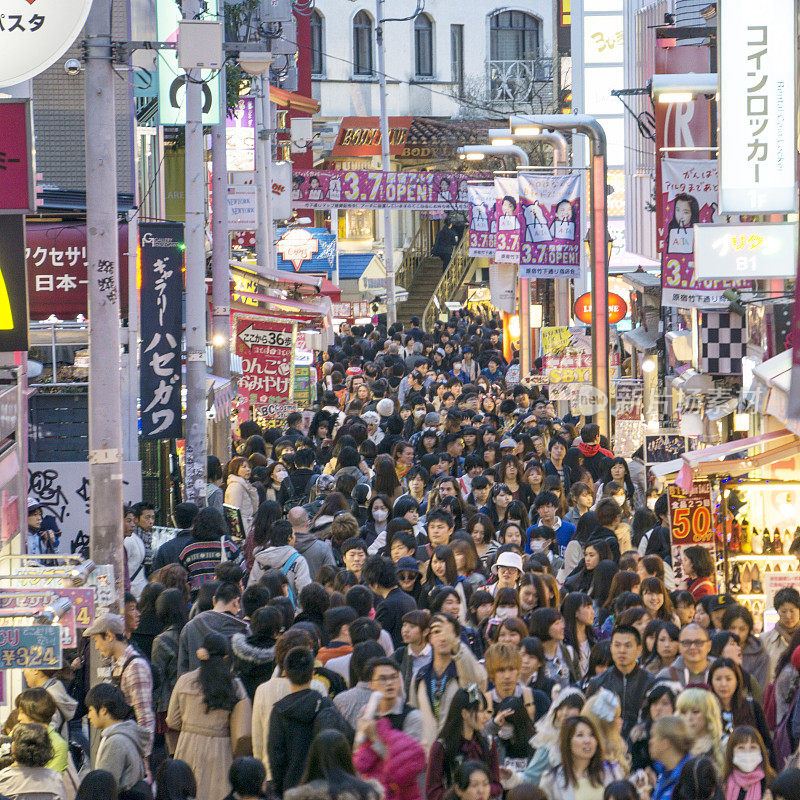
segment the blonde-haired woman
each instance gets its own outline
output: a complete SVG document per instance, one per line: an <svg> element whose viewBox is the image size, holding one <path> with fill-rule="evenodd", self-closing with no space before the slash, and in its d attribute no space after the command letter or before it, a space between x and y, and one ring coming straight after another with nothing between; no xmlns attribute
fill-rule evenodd
<svg viewBox="0 0 800 800"><path fill-rule="evenodd" d="M701 688L687 688L677 697L676 713L683 718L693 739L691 756L708 756L714 763L720 772L725 764L722 747L722 738L723 734L719 701L713 693Z"/></svg>
<svg viewBox="0 0 800 800"><path fill-rule="evenodd" d="M591 696L584 705L581 714L593 722L599 736L605 758L610 762L615 762L627 778L630 771L630 758L627 745L621 734L622 727L621 706L618 696L607 689L601 688L598 692Z"/></svg>

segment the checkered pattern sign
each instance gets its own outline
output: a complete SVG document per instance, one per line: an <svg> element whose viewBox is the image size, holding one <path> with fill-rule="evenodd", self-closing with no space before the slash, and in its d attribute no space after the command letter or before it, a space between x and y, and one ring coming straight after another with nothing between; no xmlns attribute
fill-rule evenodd
<svg viewBox="0 0 800 800"><path fill-rule="evenodd" d="M701 314L701 348L700 371L713 375L731 375L742 374L742 360L745 354L746 342L745 320L741 315L730 312L707 311Z"/></svg>

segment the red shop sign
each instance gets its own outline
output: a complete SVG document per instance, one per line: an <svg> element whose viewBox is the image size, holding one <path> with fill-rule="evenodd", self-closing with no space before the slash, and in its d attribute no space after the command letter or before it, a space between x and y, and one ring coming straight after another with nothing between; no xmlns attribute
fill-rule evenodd
<svg viewBox="0 0 800 800"><path fill-rule="evenodd" d="M239 394L246 398L251 406L265 408L268 416L281 416L282 408L290 403L290 382L293 353L292 340L292 322L273 317L234 314L236 353L243 359L243 376L239 381Z"/></svg>
<svg viewBox="0 0 800 800"><path fill-rule="evenodd" d="M0 155L0 213L23 213L35 211L35 197L32 162L33 141L32 130L31 100L0 99L0 129L3 133L2 149Z"/></svg>
<svg viewBox="0 0 800 800"><path fill-rule="evenodd" d="M615 324L619 322L627 315L628 307L624 299L620 296L614 293L609 293L608 297L609 319L609 324ZM585 293L576 299L574 306L574 314L577 319L587 325L591 324L592 320L592 314L591 293Z"/></svg>
<svg viewBox="0 0 800 800"><path fill-rule="evenodd" d="M79 315L88 316L86 224L27 222L26 227L26 263L28 287L29 318L34 321L46 319L54 314L61 319L73 319ZM128 300L128 225L122 224L118 229L119 262L120 272L119 276L121 313L127 314Z"/></svg>

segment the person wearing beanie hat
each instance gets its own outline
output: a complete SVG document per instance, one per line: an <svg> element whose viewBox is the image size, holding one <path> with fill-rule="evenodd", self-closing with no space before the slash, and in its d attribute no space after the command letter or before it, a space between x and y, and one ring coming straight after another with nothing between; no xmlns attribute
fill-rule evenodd
<svg viewBox="0 0 800 800"><path fill-rule="evenodd" d="M379 400L376 407L377 413L384 419L389 417L394 413L395 409L394 402L388 398L384 398Z"/></svg>

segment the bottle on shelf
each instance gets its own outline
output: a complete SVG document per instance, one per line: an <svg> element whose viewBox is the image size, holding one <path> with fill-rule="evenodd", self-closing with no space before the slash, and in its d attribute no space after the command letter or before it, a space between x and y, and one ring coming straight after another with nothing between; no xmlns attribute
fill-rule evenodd
<svg viewBox="0 0 800 800"><path fill-rule="evenodd" d="M752 553L758 555L763 554L764 550L764 543L763 536L755 526L753 530L751 538L751 547Z"/></svg>
<svg viewBox="0 0 800 800"><path fill-rule="evenodd" d="M740 533L741 547L741 554L748 554L752 553L752 548L750 526L749 520L745 517L742 521Z"/></svg>
<svg viewBox="0 0 800 800"><path fill-rule="evenodd" d="M730 528L730 533L728 541L728 545L730 553L739 553L741 549L740 528L738 521L734 518L731 523Z"/></svg>

